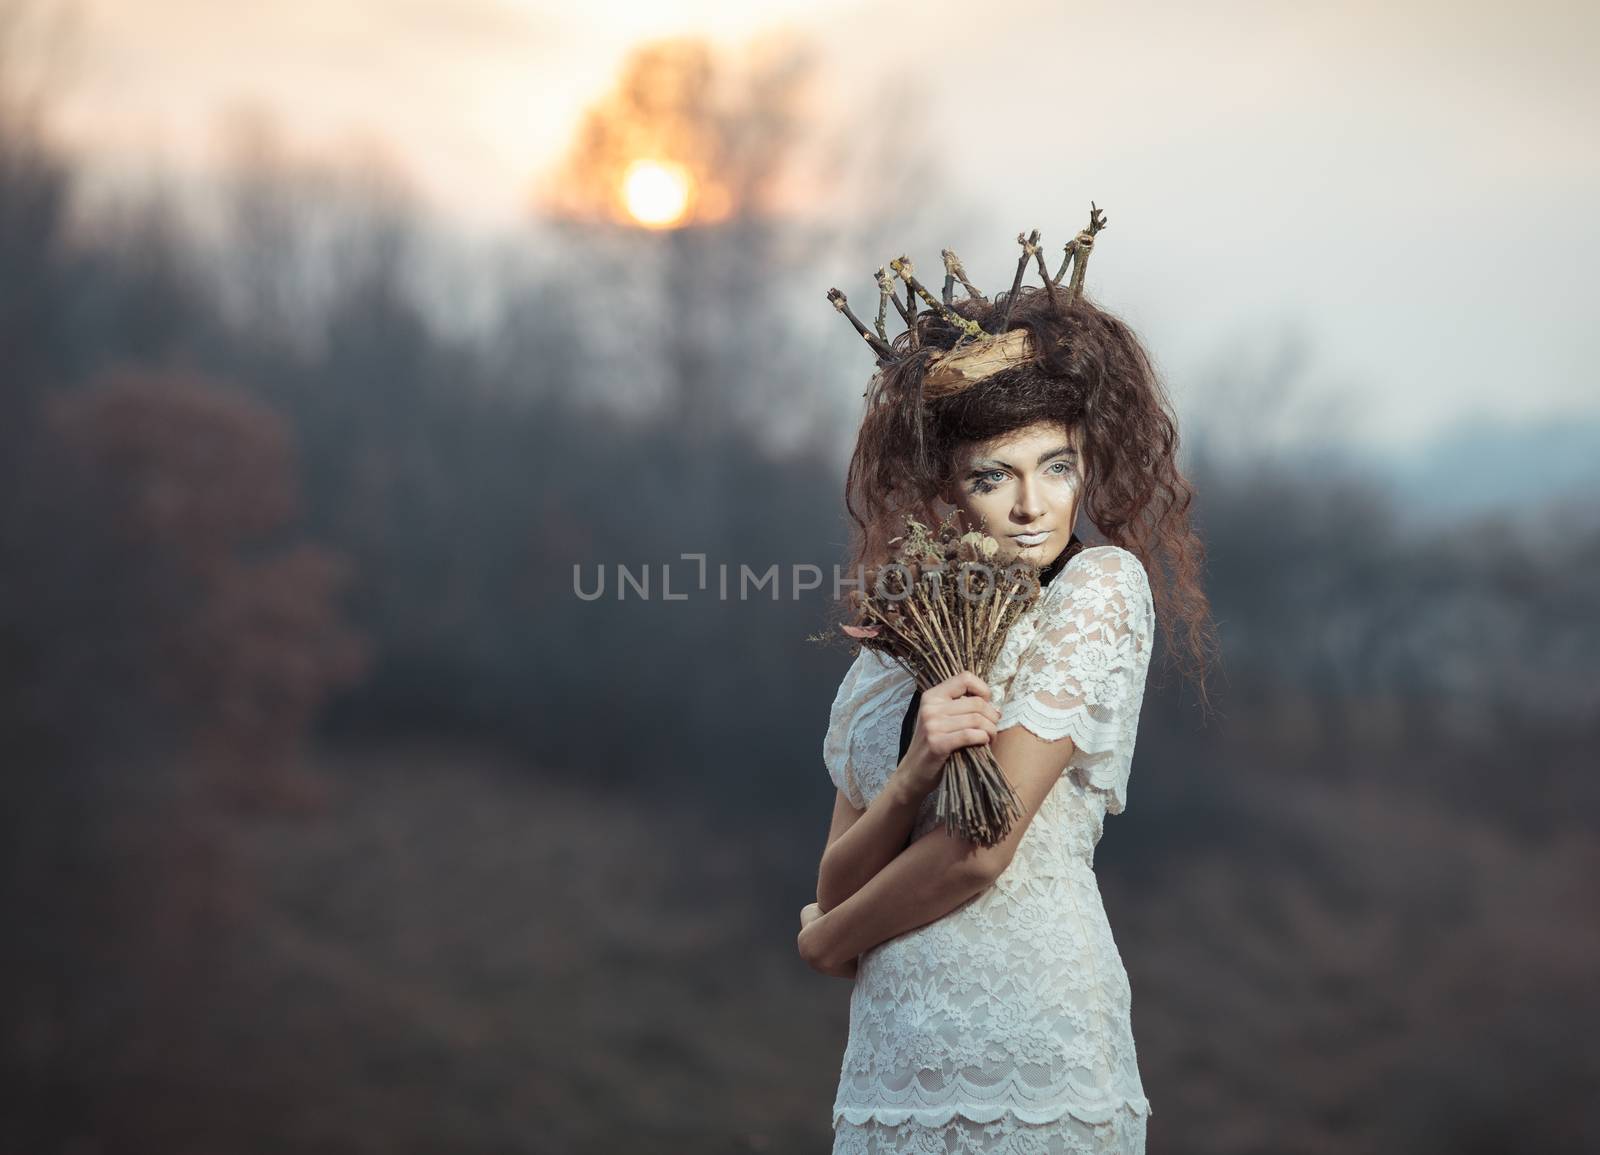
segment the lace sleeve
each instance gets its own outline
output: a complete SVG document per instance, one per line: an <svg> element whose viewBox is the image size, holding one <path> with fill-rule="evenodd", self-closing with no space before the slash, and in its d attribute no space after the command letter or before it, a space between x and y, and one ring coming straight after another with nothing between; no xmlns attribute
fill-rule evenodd
<svg viewBox="0 0 1600 1155"><path fill-rule="evenodd" d="M855 716L856 685L862 673L863 660L866 654L864 649L844 676L834 699L823 744L823 758L832 782L856 809L865 809L865 803L851 763L850 750L850 730Z"/></svg>
<svg viewBox="0 0 1600 1155"><path fill-rule="evenodd" d="M1089 549L1073 559L1047 589L1037 629L1020 656L1016 672L1002 702L1001 730L1017 723L1049 742L1070 736L1076 748L1068 767L1084 784L1107 792L1107 812L1119 813L1125 808L1127 783L1151 649L1153 613L1146 573L1135 555L1117 546Z"/></svg>

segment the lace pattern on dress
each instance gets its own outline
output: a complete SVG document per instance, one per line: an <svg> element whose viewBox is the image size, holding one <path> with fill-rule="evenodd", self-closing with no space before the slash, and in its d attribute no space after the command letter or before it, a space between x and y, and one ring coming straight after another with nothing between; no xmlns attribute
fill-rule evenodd
<svg viewBox="0 0 1600 1155"><path fill-rule="evenodd" d="M864 809L886 783L898 761L898 730L889 741L878 726L865 724L897 703L902 713L916 687L913 678L896 663L875 651L862 648L842 681L832 707L823 746L823 757L832 781L854 808Z"/></svg>
<svg viewBox="0 0 1600 1155"><path fill-rule="evenodd" d="M1106 792L1108 813L1123 812L1151 647L1154 612L1145 570L1132 553L1117 547L1096 547L1081 553L1045 591L1039 613L1023 618L1006 638L990 678L1002 709L1000 729L1019 724L1048 741L1070 736L1076 749L1069 767L1084 783Z"/></svg>
<svg viewBox="0 0 1600 1155"><path fill-rule="evenodd" d="M1085 1122L1070 1115L1047 1124L1030 1124L1008 1115L984 1124L958 1116L944 1125L930 1126L911 1119L898 1124L869 1123L860 1125L843 1122L837 1126L832 1155L1083 1155L1103 1155L1145 1151L1148 1115L1126 1108L1115 1112L1103 1123Z"/></svg>
<svg viewBox="0 0 1600 1155"><path fill-rule="evenodd" d="M1092 869L1105 814L1122 811L1155 620L1142 565L1120 547L1098 546L1077 554L1013 626L988 680L1006 725L1021 724L1047 741L1071 736L1078 749L1030 822L1006 871L989 887L940 919L889 940L861 955L851 1000L850 1029L834 1109L836 1152L904 1151L1067 1152L1142 1151L1144 1117L1152 1113L1141 1084L1131 1028L1131 992ZM883 788L897 760L900 725L915 684L892 662L864 649L845 678L831 716L824 754L835 784L863 807ZM932 795L923 803L913 838L933 827Z"/></svg>

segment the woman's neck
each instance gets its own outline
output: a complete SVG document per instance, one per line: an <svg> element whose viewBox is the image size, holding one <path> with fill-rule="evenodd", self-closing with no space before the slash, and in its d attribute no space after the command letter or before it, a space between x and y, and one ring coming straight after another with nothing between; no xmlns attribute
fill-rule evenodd
<svg viewBox="0 0 1600 1155"><path fill-rule="evenodd" d="M1079 537L1074 532L1068 542L1059 555L1041 571L1040 578L1042 585L1048 585L1061 571L1076 553L1081 551L1083 544Z"/></svg>

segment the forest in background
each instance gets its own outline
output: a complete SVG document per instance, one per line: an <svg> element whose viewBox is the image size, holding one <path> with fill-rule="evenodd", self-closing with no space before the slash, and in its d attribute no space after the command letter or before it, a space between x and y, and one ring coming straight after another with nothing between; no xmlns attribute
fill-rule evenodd
<svg viewBox="0 0 1600 1155"><path fill-rule="evenodd" d="M12 1152L272 1151L807 1152L824 1149L849 987L807 972L792 950L832 801L819 744L846 651L806 642L827 616L825 598L580 601L573 566L679 566L683 552L757 568L843 560L841 419L824 400L835 378L789 321L807 253L888 250L887 210L848 236L800 236L755 217L659 237L547 221L454 272L404 189L379 172L302 164L261 124L239 127L224 189L200 208L171 187L85 205L74 165L22 110L0 105L0 840L4 846L0 1146ZM1593 496L1420 529L1395 517L1393 495L1336 458L1224 451L1190 451L1223 650L1211 719L1155 659L1126 813L1109 823L1096 865L1130 976L1154 1150L1177 1152L1566 1152L1596 1148L1596 926L1600 540Z"/></svg>

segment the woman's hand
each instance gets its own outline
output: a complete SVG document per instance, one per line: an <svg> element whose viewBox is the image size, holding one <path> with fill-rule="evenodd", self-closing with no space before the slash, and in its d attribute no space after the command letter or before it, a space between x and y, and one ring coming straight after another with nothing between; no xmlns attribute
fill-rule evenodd
<svg viewBox="0 0 1600 1155"><path fill-rule="evenodd" d="M812 969L831 977L854 978L857 970L857 960L853 958L844 963L830 966L821 959L820 921L826 917L818 904L813 901L801 910L801 930L797 940L797 945L800 955Z"/></svg>
<svg viewBox="0 0 1600 1155"><path fill-rule="evenodd" d="M999 709L992 704L990 689L985 681L969 671L963 671L923 692L913 735L905 756L892 775L918 800L937 788L946 762L956 750L973 745L987 745L998 732Z"/></svg>

